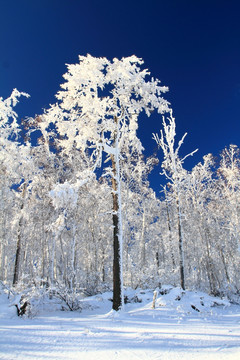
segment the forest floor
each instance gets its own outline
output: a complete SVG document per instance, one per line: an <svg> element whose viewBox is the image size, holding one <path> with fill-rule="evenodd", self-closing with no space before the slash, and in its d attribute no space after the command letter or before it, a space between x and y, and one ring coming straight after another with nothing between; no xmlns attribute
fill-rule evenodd
<svg viewBox="0 0 240 360"><path fill-rule="evenodd" d="M225 300L211 297L203 293L187 291L183 293L179 288L165 287L165 294L158 294L155 309L152 309L153 290L127 290L126 294L131 302L125 305L125 310L119 314L111 311L111 292L82 299L82 311L74 312L60 311L57 302L53 299L40 307L33 318L17 317L15 305L10 306L9 300L4 292L0 291L0 360L7 360L44 360L70 360L74 359L83 360L150 360L176 360L180 359L187 360L203 359L212 360L240 360L240 305L234 305Z"/></svg>

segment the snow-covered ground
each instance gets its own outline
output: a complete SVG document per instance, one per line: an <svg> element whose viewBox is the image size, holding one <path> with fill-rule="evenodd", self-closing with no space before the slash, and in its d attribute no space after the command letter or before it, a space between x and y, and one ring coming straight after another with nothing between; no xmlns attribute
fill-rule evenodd
<svg viewBox="0 0 240 360"><path fill-rule="evenodd" d="M43 306L33 319L16 316L16 307L10 306L6 295L2 291L0 297L0 360L56 359L105 360L137 360L141 359L150 360L175 360L180 359L193 360L197 359L236 360L240 359L240 306L230 304L202 293L187 292L183 294L179 288L166 288L167 294L158 295L155 309L152 308L153 291L130 290L126 292L131 303L126 304L124 312L117 314L111 313L111 292L84 299L82 312L69 312L56 310L56 300L50 301L47 307Z"/></svg>

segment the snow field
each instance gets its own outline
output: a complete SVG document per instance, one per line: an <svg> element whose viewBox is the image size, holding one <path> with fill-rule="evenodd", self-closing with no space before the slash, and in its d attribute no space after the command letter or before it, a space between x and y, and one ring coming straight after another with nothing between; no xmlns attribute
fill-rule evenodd
<svg viewBox="0 0 240 360"><path fill-rule="evenodd" d="M129 290L125 292L131 302L126 304L124 312L119 314L111 311L111 292L83 299L83 312L69 312L56 310L56 304L48 305L40 310L38 315L32 319L17 317L15 307L10 306L6 295L2 293L0 297L0 360L64 359L99 360L137 360L141 359L166 360L176 359L193 360L203 359L212 360L238 360L240 356L240 305L231 305L228 301L214 298L199 292L183 292L177 288L166 287L163 292L161 288L156 303L156 308L152 309L153 290L137 291ZM169 293L161 295L165 291ZM199 310L193 309L192 305Z"/></svg>

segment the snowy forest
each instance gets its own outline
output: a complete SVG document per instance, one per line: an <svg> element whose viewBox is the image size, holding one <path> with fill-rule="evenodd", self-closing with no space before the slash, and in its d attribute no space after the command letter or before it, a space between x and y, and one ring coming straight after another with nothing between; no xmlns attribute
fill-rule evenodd
<svg viewBox="0 0 240 360"><path fill-rule="evenodd" d="M184 160L195 152L181 157L178 151L184 152L184 137L176 142L176 123L174 117L174 110L165 98L168 88L162 85L158 79L151 78L149 71L143 68L143 61L135 56L110 61L105 58L96 58L89 55L79 57L79 63L67 66L64 82L56 96L56 103L35 117L19 119L15 111L18 101L27 101L29 95L14 89L7 99L0 98L0 197L0 282L13 292L30 293L56 292L66 300L70 309L74 309L76 296L81 292L91 295L113 289L113 310L119 310L124 302L124 287L153 289L167 283L187 289L204 291L215 296L225 296L234 301L238 298L240 285L239 272L239 255L240 217L239 213L240 183L240 154L237 145L230 145L217 156L208 154L190 171L184 167ZM156 196L147 178L159 161L155 154L146 158L141 142L137 135L139 115L143 113L146 119L154 112L159 114L159 133L152 136L163 157L159 179L159 192Z"/></svg>

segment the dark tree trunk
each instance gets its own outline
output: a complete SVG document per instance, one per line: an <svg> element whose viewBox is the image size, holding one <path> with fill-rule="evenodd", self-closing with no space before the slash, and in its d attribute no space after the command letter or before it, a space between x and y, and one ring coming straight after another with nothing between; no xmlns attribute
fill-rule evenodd
<svg viewBox="0 0 240 360"><path fill-rule="evenodd" d="M20 265L21 247L21 233L20 235L21 227L21 221L20 219L19 225L20 229L19 227L18 233L17 246L15 260L14 272L13 281L13 285L16 285L19 279Z"/></svg>
<svg viewBox="0 0 240 360"><path fill-rule="evenodd" d="M160 265L159 253L157 250L155 257L156 255L157 269L159 269Z"/></svg>
<svg viewBox="0 0 240 360"><path fill-rule="evenodd" d="M113 174L112 181L113 213L113 251L113 304L112 308L117 311L121 309L122 305L121 282L121 273L120 254L119 231L119 207L117 190L116 169L116 165L114 157L112 155L112 166Z"/></svg>
<svg viewBox="0 0 240 360"><path fill-rule="evenodd" d="M14 272L13 281L13 285L16 285L19 280L20 267L21 251L21 234L23 218L22 212L24 205L24 201L26 188L26 184L24 184L23 187L23 191L22 196L23 198L22 203L20 209L20 216L18 229L17 246L15 260Z"/></svg>

